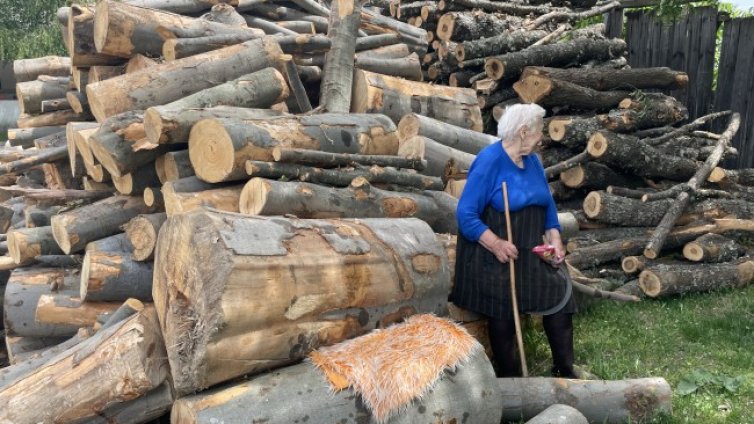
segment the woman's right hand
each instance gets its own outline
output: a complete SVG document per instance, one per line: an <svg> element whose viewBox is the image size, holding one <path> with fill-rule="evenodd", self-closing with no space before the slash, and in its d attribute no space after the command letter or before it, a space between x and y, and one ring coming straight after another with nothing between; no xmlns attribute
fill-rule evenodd
<svg viewBox="0 0 754 424"><path fill-rule="evenodd" d="M512 243L506 240L502 239L495 235L492 231L488 229L484 232L480 238L480 244L496 256L496 257L500 262L505 263L512 259L517 259L518 252L516 246Z"/></svg>

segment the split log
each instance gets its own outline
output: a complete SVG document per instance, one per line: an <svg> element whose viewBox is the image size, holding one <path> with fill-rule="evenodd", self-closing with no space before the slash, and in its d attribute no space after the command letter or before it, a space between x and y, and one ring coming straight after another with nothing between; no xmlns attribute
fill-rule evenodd
<svg viewBox="0 0 754 424"><path fill-rule="evenodd" d="M485 38L475 39L459 43L456 47L454 52L458 61L461 62L468 60L487 57L521 50L530 46L540 39L547 35L547 31L534 31L516 30Z"/></svg>
<svg viewBox="0 0 754 424"><path fill-rule="evenodd" d="M280 218L259 219L215 212L197 211L171 217L163 226L158 243L153 294L167 344L178 347L169 353L170 368L184 370L174 378L176 390L181 393L191 392L241 375L258 372L298 360L313 349L363 334L365 330L405 316L400 313L443 312L450 283L446 253L427 224L415 219L361 219L358 223L342 220L296 220ZM298 300L268 295L289 290ZM271 279L266 272L271 268L289 270ZM184 296L199 296L205 302L189 304ZM214 250L205 248L210 239L221 240ZM355 283L360 293L352 296L348 287ZM352 308L363 308L358 317L349 313ZM254 299L265 299L259 307L250 306ZM186 343L188 333L197 334L192 343ZM229 280L247 282L242 285L228 284ZM345 274L339 271L344 265L352 270ZM252 316L245 312L251 307L258 311ZM212 313L222 307L223 316ZM260 278L268 282L262 285L255 283ZM210 273L201 269L212 264ZM251 340L267 340L262 345ZM317 266L310 267L315 255ZM340 275L335 280L327 275ZM270 339L272 332L279 335Z"/></svg>
<svg viewBox="0 0 754 424"><path fill-rule="evenodd" d="M4 328L8 334L30 337L69 337L76 334L78 327L72 325L43 323L35 321L36 307L41 296L54 293L51 287L54 283L61 287L60 294L77 295L79 290L78 283L78 278L73 271L57 268L30 268L13 270L7 284L3 301L4 319Z"/></svg>
<svg viewBox="0 0 754 424"><path fill-rule="evenodd" d="M268 118L264 121L256 121L232 119L204 119L193 126L189 138L189 153L196 175L203 180L209 182L232 181L246 178L244 166L247 160L272 160L273 149L278 146L310 149L338 153L350 153L392 155L396 154L398 149L398 139L395 125L385 116L370 114L321 114L317 115Z"/></svg>
<svg viewBox="0 0 754 424"><path fill-rule="evenodd" d="M584 415L576 409L570 406L560 404L556 404L549 407L525 423L528 424L587 424L588 422Z"/></svg>
<svg viewBox="0 0 754 424"><path fill-rule="evenodd" d="M282 52L276 42L271 39L251 41L147 68L141 71L106 80L87 86L87 94L92 112L100 122L108 117L128 110L143 109L153 106L168 103L210 87L268 67L277 67ZM112 99L120 99L114 103Z"/></svg>
<svg viewBox="0 0 754 424"><path fill-rule="evenodd" d="M592 134L588 142L587 151L592 158L637 176L648 177L658 177L680 181L689 180L697 171L700 165L693 160L667 155L631 136L612 133L605 131L600 131Z"/></svg>
<svg viewBox="0 0 754 424"><path fill-rule="evenodd" d="M66 98L69 104L71 109L78 114L89 114L90 112L88 108L88 100L85 94L81 92L75 91L70 91L66 94Z"/></svg>
<svg viewBox="0 0 754 424"><path fill-rule="evenodd" d="M522 78L533 75L553 78L601 91L648 89L660 89L673 90L682 89L688 85L688 76L685 72L675 71L665 67L617 69L601 68L568 68L526 67L521 76Z"/></svg>
<svg viewBox="0 0 754 424"><path fill-rule="evenodd" d="M137 215L151 212L149 208L144 204L143 199L136 197L114 196L56 216L52 218L52 228L54 237L63 251L67 254L83 250L87 243L119 232L120 226L124 224Z"/></svg>
<svg viewBox="0 0 754 424"><path fill-rule="evenodd" d="M301 182L285 182L254 178L245 185L240 198L240 211L245 214L270 216L290 214L302 218L419 218L426 222L438 233L457 233L457 225L455 216L456 200L444 193L438 191L438 196L446 196L451 199L444 202L437 202L427 194L400 193L373 188L365 178L355 178L348 188L332 188Z"/></svg>
<svg viewBox="0 0 754 424"><path fill-rule="evenodd" d="M415 136L423 136L446 146L471 154L476 154L488 145L497 141L496 137L450 124L416 113L410 113L401 118L398 125L398 132L400 140L407 140Z"/></svg>
<svg viewBox="0 0 754 424"><path fill-rule="evenodd" d="M560 174L560 179L567 187L574 188L580 188L594 190L602 190L612 185L619 186L633 186L638 185L636 181L613 170L609 167L600 163L594 162L585 162L565 171Z"/></svg>
<svg viewBox="0 0 754 424"><path fill-rule="evenodd" d="M556 67L571 64L584 63L590 60L596 60L603 61L622 56L627 50L626 43L621 39L603 40L576 39L571 41L547 45L534 46L519 52L514 52L489 58L485 61L485 71L488 77L496 80L503 79L513 79L518 78L526 66L551 66Z"/></svg>
<svg viewBox="0 0 754 424"><path fill-rule="evenodd" d="M95 10L93 6L89 6L73 4L70 9L67 24L67 32L66 37L69 41L67 48L70 57L72 66L80 67L84 67L100 65L116 65L122 63L125 59L118 57L101 53L96 49L94 36L95 18Z"/></svg>
<svg viewBox="0 0 754 424"><path fill-rule="evenodd" d="M132 255L134 260L139 261L150 261L153 257L154 251L157 241L159 230L167 218L166 213L158 213L154 214L140 215L131 220L124 228L127 235L133 247Z"/></svg>
<svg viewBox="0 0 754 424"><path fill-rule="evenodd" d="M113 184L118 192L121 194L130 196L141 195L147 187L159 186L160 182L155 167L154 163L149 163L130 173L119 176L112 176Z"/></svg>
<svg viewBox="0 0 754 424"><path fill-rule="evenodd" d="M639 284L646 295L653 298L664 297L679 294L683 294L730 288L741 288L754 281L754 261L747 260L739 263L709 264L700 265L698 264L682 266L676 265L657 265L644 270L639 277Z"/></svg>
<svg viewBox="0 0 754 424"><path fill-rule="evenodd" d="M42 112L42 101L45 100L64 98L66 93L70 90L71 80L69 77L53 77L43 76L34 81L20 82L16 85L16 97L18 100L18 109L20 113L35 114Z"/></svg>
<svg viewBox="0 0 754 424"><path fill-rule="evenodd" d="M418 81L423 81L423 75L418 55L412 52L409 56L400 58L390 59L366 56L357 56L354 65L356 68L376 73L397 77L401 77L409 80Z"/></svg>
<svg viewBox="0 0 754 424"><path fill-rule="evenodd" d="M346 166L353 166L354 164L411 169L422 170L426 169L426 161L412 157L400 157L401 150L399 146L399 156L385 155L366 155L339 153L331 153L314 150L276 147L273 151L272 157L276 162L280 162L307 165L322 168L334 168Z"/></svg>
<svg viewBox="0 0 754 424"><path fill-rule="evenodd" d="M203 119L220 118L255 119L264 120L268 118L281 115L281 113L271 110L228 107L217 107L202 109L176 110L158 106L147 109L144 115L144 126L147 139L153 144L176 143L185 143L189 139L190 131L195 124Z"/></svg>
<svg viewBox="0 0 754 424"><path fill-rule="evenodd" d="M65 131L65 126L50 126L48 127L18 128L11 128L7 130L7 137L13 146L31 147L36 139L44 137Z"/></svg>
<svg viewBox="0 0 754 424"><path fill-rule="evenodd" d="M102 81L119 76L126 72L124 66L117 66L99 65L97 66L91 66L89 69L89 83L94 83Z"/></svg>
<svg viewBox="0 0 754 424"><path fill-rule="evenodd" d="M588 422L615 424L628 422L649 421L664 414L669 414L672 408L671 404L672 392L670 386L664 378L649 378L606 381L574 380L534 377L536 378L502 378L497 380L502 391L503 421L515 421L530 419L553 404L566 404L576 409L584 415ZM641 402L642 407L637 407L636 402Z"/></svg>
<svg viewBox="0 0 754 424"><path fill-rule="evenodd" d="M311 183L329 185L337 187L347 187L354 178L363 177L373 184L391 184L402 186L418 188L424 190L434 190L441 191L444 187L441 179L424 175L398 171L391 168L385 168L377 167L333 170L281 163L276 163L257 161L247 161L245 167L247 174L251 177L258 177L272 179L278 179L283 177Z"/></svg>
<svg viewBox="0 0 754 424"><path fill-rule="evenodd" d="M8 250L10 255L18 265L32 262L36 256L43 255L55 255L63 253L53 237L51 226L44 226L44 227L10 230L8 233Z"/></svg>
<svg viewBox="0 0 754 424"><path fill-rule="evenodd" d="M626 91L598 91L554 78L531 75L521 79L512 85L520 99L527 103L536 103L546 107L567 106L577 109L596 110L606 110L617 106L630 93Z"/></svg>
<svg viewBox="0 0 754 424"><path fill-rule="evenodd" d="M625 133L643 129L675 124L688 118L688 110L684 105L674 98L669 96L656 96L644 95L648 97L639 101L627 99L620 102L620 110L612 111L608 114L597 116L597 120L607 129L611 131Z"/></svg>
<svg viewBox="0 0 754 424"><path fill-rule="evenodd" d="M59 76L64 77L70 75L71 62L70 57L50 56L36 58L15 60L13 63L13 72L17 83L36 80L40 75L55 76Z"/></svg>
<svg viewBox="0 0 754 424"><path fill-rule="evenodd" d="M437 37L441 40L446 42L453 41L474 40L482 38L495 36L511 29L511 25L512 17L488 13L471 11L473 12L450 12L445 14L439 19L436 32Z"/></svg>
<svg viewBox="0 0 754 424"><path fill-rule="evenodd" d="M413 112L418 113L423 113L438 120L464 128L481 131L483 126L481 115L475 92L470 89L446 87L418 82L407 81L402 79L358 70L355 74L352 106L351 111L358 113L383 113L390 117L396 124L406 115Z"/></svg>
<svg viewBox="0 0 754 424"><path fill-rule="evenodd" d="M16 161L0 164L0 175L11 174L18 174L26 171L34 167L44 163L52 162L67 158L68 152L67 146L61 146L42 150L35 154Z"/></svg>
<svg viewBox="0 0 754 424"><path fill-rule="evenodd" d="M683 249L683 256L690 261L701 262L715 263L732 261L745 253L745 249L736 241L718 234L706 234L693 241L686 244Z"/></svg>
<svg viewBox="0 0 754 424"><path fill-rule="evenodd" d="M328 37L331 41L330 50L326 53L321 86L320 105L324 112L337 113L346 113L350 111L352 98L354 57L358 30L360 26L362 2L354 0L348 1L336 1L331 4L331 9L329 14Z"/></svg>
<svg viewBox="0 0 754 424"><path fill-rule="evenodd" d="M88 304L92 302L120 302L133 298L147 302L152 302L152 284L153 262L140 262L135 260L130 253L101 251L93 248L87 249L81 271L80 299Z"/></svg>
<svg viewBox="0 0 754 424"><path fill-rule="evenodd" d="M69 109L69 110L56 111L33 116L24 114L20 115L16 123L19 128L26 128L52 126L60 126L65 125L70 122L76 122L87 121L91 119L91 115L87 113L79 114L74 111Z"/></svg>
<svg viewBox="0 0 754 424"><path fill-rule="evenodd" d="M119 324L99 332L75 347L56 357L30 374L0 390L0 421L20 423L25 422L70 422L98 414L110 405L138 398L160 385L167 378L168 368L164 359L166 355L154 309L149 308ZM112 352L120 352L116 361L110 360ZM123 377L130 376L125 383ZM79 391L77 387L87 387ZM50 384L54 380L58 384Z"/></svg>
<svg viewBox="0 0 754 424"><path fill-rule="evenodd" d="M180 150L182 151L168 152L158 158L155 162L155 169L160 182L161 184L196 175L191 165L188 150Z"/></svg>
<svg viewBox="0 0 754 424"><path fill-rule="evenodd" d="M161 193L166 213L169 217L176 214L188 212L197 208L207 207L230 212L240 212L239 205L239 199L244 185L226 186L219 186L206 183L195 177L188 177L182 179L166 183L162 187Z"/></svg>
<svg viewBox="0 0 754 424"><path fill-rule="evenodd" d="M73 296L62 294L44 294L40 297L36 307L35 319L38 323L57 325L66 325L73 326L78 328L94 326L99 316L113 312L119 307L120 303L108 302L85 302L77 296Z"/></svg>
<svg viewBox="0 0 754 424"><path fill-rule="evenodd" d="M348 389L331 393L324 382L322 372L308 364L298 364L233 385L177 400L171 415L171 423L209 424L214 419L220 419L227 424L240 424L250 420L275 424L291 423L304 420L316 422L338 422L355 420L361 422L376 422L369 410L362 405L355 391ZM500 395L492 388L495 383L494 371L481 348L467 362L459 366L455 372L443 374L430 392L390 418L390 423L403 424L420 422L428 414L442 417L447 422L460 422L464 416L471 422L482 424L500 423L501 410L486 401ZM250 413L246 418L234 412L240 408ZM297 408L281 408L292 401L296 402Z"/></svg>

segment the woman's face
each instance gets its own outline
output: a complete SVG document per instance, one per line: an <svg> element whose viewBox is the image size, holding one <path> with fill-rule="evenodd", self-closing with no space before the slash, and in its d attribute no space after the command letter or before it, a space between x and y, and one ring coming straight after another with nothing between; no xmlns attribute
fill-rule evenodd
<svg viewBox="0 0 754 424"><path fill-rule="evenodd" d="M531 127L523 126L520 131L521 140L520 151L521 155L523 156L531 154L541 143L543 139L543 128L544 124L542 119L538 119Z"/></svg>

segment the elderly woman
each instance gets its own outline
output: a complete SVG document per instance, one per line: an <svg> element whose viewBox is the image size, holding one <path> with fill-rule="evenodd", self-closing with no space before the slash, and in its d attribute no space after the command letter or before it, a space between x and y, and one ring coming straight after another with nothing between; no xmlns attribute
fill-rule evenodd
<svg viewBox="0 0 754 424"><path fill-rule="evenodd" d="M470 167L466 184L458 205L457 216L460 235L458 239L455 276L456 280L451 299L458 306L489 317L489 337L500 377L519 376L521 372L515 354L515 331L511 299L509 261L516 260L516 291L520 313L543 315L543 323L553 356L552 376L575 378L574 367L572 316L576 311L567 274L564 268L551 265L532 252L532 248L545 241L554 246L559 257L564 255L556 207L540 159L532 152L542 141L544 109L534 103L509 106L498 124L498 135L502 140L482 149ZM507 183L513 240L508 240L502 186L503 181Z"/></svg>

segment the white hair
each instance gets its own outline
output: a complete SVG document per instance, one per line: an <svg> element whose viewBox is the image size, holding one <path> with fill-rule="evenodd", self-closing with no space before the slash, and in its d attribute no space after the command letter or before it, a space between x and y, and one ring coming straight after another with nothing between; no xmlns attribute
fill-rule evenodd
<svg viewBox="0 0 754 424"><path fill-rule="evenodd" d="M540 106L536 104L514 104L506 108L498 123L497 135L503 140L511 140L521 127L526 126L530 129L533 129L534 124L539 120L544 118L546 111Z"/></svg>

